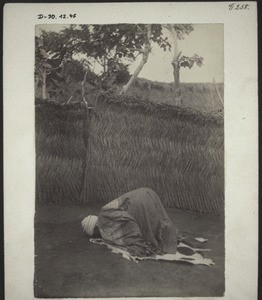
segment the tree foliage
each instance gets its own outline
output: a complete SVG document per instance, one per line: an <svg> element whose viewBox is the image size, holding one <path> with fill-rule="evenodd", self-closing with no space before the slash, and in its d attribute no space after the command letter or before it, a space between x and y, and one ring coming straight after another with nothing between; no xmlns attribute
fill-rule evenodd
<svg viewBox="0 0 262 300"><path fill-rule="evenodd" d="M203 64L203 59L205 59L197 54L192 55L194 56L188 56L182 55L182 51L179 48L179 40L182 40L194 30L194 27L190 24L167 24L162 26L167 29L171 34L173 42L173 58L171 62L173 69L174 81L176 89L176 94L179 98L180 94L180 68L183 67L188 67L190 70L193 66L195 62L197 66L201 67Z"/></svg>
<svg viewBox="0 0 262 300"><path fill-rule="evenodd" d="M42 31L39 37L36 38L35 59L36 88L46 89L46 93L41 92L53 98L68 98L75 85L80 88L78 83L84 80L98 90L107 90L113 87L126 87L125 92L126 92L145 64L150 53L153 43L157 44L163 51L171 50L172 46L168 37L164 35L164 28L174 28L177 34L177 39L182 39L193 30L193 25L175 24L169 24L165 25L157 24L109 24L104 25L71 25L59 32L48 31ZM181 56L179 62L179 67L192 67L194 63L201 65L201 57L195 55L192 57ZM135 61L139 57L143 57L138 70L131 76L129 72L129 65Z"/></svg>
<svg viewBox="0 0 262 300"><path fill-rule="evenodd" d="M41 94L43 98L55 98L56 100L59 98L66 98L70 87L74 83L80 81L84 73L84 64L80 61L72 58L73 52L73 48L70 49L69 44L66 40L68 36L53 32L47 32L43 31L40 37L36 37L35 42L35 69L36 87L36 91L41 89Z"/></svg>
<svg viewBox="0 0 262 300"><path fill-rule="evenodd" d="M182 67L188 67L190 70L193 66L195 62L197 66L200 67L204 64L203 63L204 58L199 56L200 55L195 54L194 55L190 57L188 56L183 56L185 55L180 56L178 60L179 62L179 66Z"/></svg>

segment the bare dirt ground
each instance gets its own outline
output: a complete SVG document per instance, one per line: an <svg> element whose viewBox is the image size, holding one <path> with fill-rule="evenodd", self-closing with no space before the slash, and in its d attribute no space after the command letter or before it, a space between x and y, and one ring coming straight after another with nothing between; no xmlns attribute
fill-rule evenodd
<svg viewBox="0 0 262 300"><path fill-rule="evenodd" d="M35 219L35 296L39 298L61 298L70 297L74 298L109 297L185 297L223 296L224 292L224 217L190 212L178 209L167 209L167 212L179 229L209 239L205 246L213 251L204 253L204 256L214 260L215 266L209 267L200 265L196 266L179 262L167 262L145 261L136 263L123 258L118 254L111 253L106 247L91 243L86 235L82 232L81 221L86 215L98 213L99 208L75 205L69 206L47 205L38 207Z"/></svg>

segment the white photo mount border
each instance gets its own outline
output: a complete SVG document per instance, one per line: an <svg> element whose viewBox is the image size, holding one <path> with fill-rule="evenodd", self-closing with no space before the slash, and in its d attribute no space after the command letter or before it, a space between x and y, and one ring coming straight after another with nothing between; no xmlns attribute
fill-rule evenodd
<svg viewBox="0 0 262 300"><path fill-rule="evenodd" d="M226 288L224 299L256 299L257 292L258 238L258 125L257 28L257 9L256 2L234 2L235 4L249 4L248 9L229 9L230 2L207 2L188 3L184 2L170 3L132 3L46 4L7 4L4 8L4 162L4 185L5 197L4 201L5 289L6 299L33 299L34 251L34 198L35 176L34 123L34 44L35 24L48 22L37 19L37 14L76 14L77 18L72 18L73 24L124 23L224 23L225 101L225 236L226 262L225 268ZM49 23L65 23L64 19L58 20L49 19Z"/></svg>

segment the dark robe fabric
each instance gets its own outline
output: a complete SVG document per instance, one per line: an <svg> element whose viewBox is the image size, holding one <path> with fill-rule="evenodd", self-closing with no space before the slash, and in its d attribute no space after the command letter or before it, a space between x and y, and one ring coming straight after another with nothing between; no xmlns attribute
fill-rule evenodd
<svg viewBox="0 0 262 300"><path fill-rule="evenodd" d="M134 255L150 255L167 253L172 254L176 253L177 249L177 245L178 231L173 223L168 216L159 198L155 192L148 188L140 188L125 194L109 203L102 208L98 218L98 226L102 237L104 241L124 248Z"/></svg>

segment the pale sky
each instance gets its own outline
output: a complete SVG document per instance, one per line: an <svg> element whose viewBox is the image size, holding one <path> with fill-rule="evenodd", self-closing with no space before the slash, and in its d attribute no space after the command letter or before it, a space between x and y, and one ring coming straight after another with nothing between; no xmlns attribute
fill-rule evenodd
<svg viewBox="0 0 262 300"><path fill-rule="evenodd" d="M179 41L179 47L183 54L189 56L196 54L200 56L204 57L203 66L199 67L194 64L193 69L181 68L180 77L181 82L212 82L214 77L217 82L224 82L224 56L223 33L223 24L205 24L203 25L194 25L194 30L183 40ZM139 75L141 77L156 81L171 82L173 81L173 71L171 63L172 59L172 48L171 52L167 51L165 52L156 45L152 50L153 52L150 56L147 63L143 68Z"/></svg>
<svg viewBox="0 0 262 300"><path fill-rule="evenodd" d="M218 82L224 82L224 47L223 24L193 24L194 30L188 35L187 35L184 40L179 41L179 47L183 54L189 56L196 54L200 56L204 57L203 66L201 67L194 65L192 69L185 68L181 68L180 77L181 82L212 82L213 78ZM173 71L171 63L172 59L172 50L165 52L153 43L152 52L149 57L148 61L144 66L138 77L146 78L153 81L166 82L173 82ZM49 24L51 25L40 25L36 26L36 34L38 35L41 29L58 31L62 29L66 26ZM136 62L130 66L130 72L132 73L141 60L141 56L138 56Z"/></svg>

